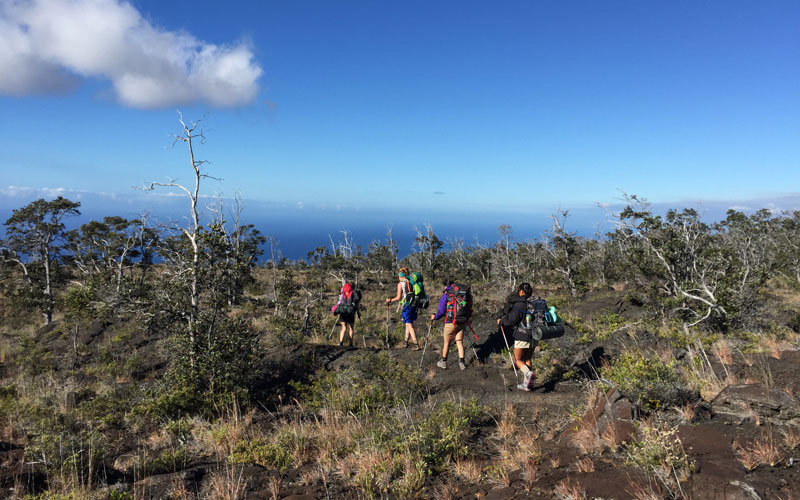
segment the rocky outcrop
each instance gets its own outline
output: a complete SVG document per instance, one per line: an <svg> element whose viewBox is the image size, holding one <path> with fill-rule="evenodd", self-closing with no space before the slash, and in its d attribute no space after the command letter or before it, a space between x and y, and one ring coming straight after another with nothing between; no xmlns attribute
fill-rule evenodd
<svg viewBox="0 0 800 500"><path fill-rule="evenodd" d="M766 388L759 385L735 385L724 388L712 402L712 414L716 417L722 417L730 420L737 424L746 423L755 423L759 424L769 422L781 425L800 425L800 403L794 398L782 390Z"/></svg>

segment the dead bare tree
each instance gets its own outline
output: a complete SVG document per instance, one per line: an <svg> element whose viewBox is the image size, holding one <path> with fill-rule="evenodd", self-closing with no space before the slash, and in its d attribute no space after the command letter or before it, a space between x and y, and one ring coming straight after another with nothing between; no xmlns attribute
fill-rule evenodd
<svg viewBox="0 0 800 500"><path fill-rule="evenodd" d="M198 205L201 180L208 178L219 180L204 173L202 167L208 162L204 160L199 160L195 157L194 144L196 140L204 144L205 138L202 130L197 127L204 117L196 121L187 123L180 112L178 112L180 125L182 129L181 133L173 135L172 147L179 143L183 143L186 145L193 174L194 185L186 186L171 178L166 182L151 182L144 190L152 191L157 187L176 188L185 193L190 203L190 221L189 226L179 228L191 247L191 261L185 270L189 275L189 298L190 308L186 317L190 343L196 346L196 326L200 291L198 285L198 267L200 259L200 249L198 239L201 230L200 215Z"/></svg>

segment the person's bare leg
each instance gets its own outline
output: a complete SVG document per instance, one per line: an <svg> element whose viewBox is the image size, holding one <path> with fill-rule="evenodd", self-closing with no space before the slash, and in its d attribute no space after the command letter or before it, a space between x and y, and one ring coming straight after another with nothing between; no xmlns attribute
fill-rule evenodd
<svg viewBox="0 0 800 500"><path fill-rule="evenodd" d="M458 353L459 359L464 359L465 355L465 351L463 343L463 329L456 334L455 339Z"/></svg>
<svg viewBox="0 0 800 500"><path fill-rule="evenodd" d="M416 344L418 343L417 340L415 332L414 324L412 323L406 323L406 342L410 338L411 343Z"/></svg>

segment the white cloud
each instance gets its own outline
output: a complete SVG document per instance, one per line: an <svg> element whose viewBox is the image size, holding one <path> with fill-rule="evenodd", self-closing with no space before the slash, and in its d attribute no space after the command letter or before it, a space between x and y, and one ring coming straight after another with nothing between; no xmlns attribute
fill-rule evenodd
<svg viewBox="0 0 800 500"><path fill-rule="evenodd" d="M73 191L62 187L52 188L49 187L37 188L21 186L9 185L5 187L0 187L0 195L10 198L29 198L33 197L46 198L56 198L59 196L64 196L68 193L77 193L77 191Z"/></svg>
<svg viewBox="0 0 800 500"><path fill-rule="evenodd" d="M186 32L167 31L151 24L129 3L119 0L0 0L0 94L21 95L62 93L72 91L80 82L80 77L105 78L110 80L118 99L125 105L140 108L159 108L204 101L214 107L235 107L251 103L258 94L258 80L263 72L254 58L251 46L244 42L223 46L202 42Z"/></svg>

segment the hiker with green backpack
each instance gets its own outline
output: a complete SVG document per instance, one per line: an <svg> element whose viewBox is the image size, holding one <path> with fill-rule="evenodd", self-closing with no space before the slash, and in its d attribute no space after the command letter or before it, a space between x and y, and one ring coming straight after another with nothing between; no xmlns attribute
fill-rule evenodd
<svg viewBox="0 0 800 500"><path fill-rule="evenodd" d="M341 290L338 301L331 309L332 313L338 315L341 325L341 329L339 337L338 346L342 346L343 344L345 333L349 331L349 346L353 347L354 326L356 315L360 316L362 294L360 290L356 289L354 283L348 281Z"/></svg>
<svg viewBox="0 0 800 500"><path fill-rule="evenodd" d="M422 285L422 275L419 273L410 273L408 267L404 267L399 270L398 277L397 294L393 297L387 298L385 303L388 310L389 305L394 302L400 301L402 308L401 319L405 326L404 348L414 344L414 350L421 350L417 339L414 324L417 318L417 309L426 307L427 297L424 293L424 289Z"/></svg>

